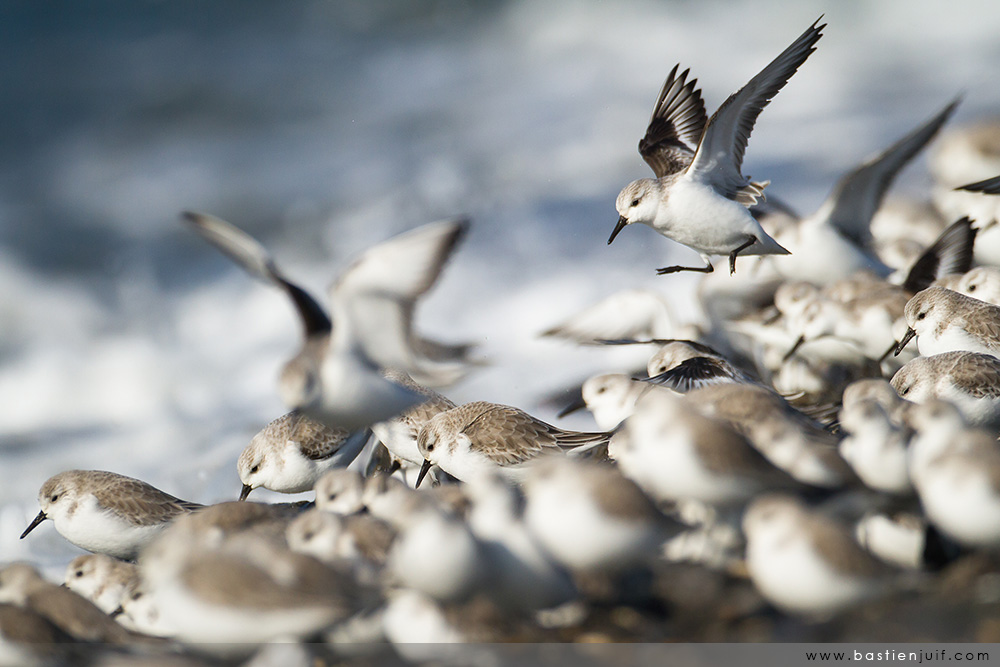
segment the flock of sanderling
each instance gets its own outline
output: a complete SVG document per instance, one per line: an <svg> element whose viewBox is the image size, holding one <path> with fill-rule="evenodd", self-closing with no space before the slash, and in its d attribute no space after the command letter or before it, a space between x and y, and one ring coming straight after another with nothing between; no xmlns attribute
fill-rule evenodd
<svg viewBox="0 0 1000 667"><path fill-rule="evenodd" d="M752 584L757 603L734 604L729 614L775 613L819 621L875 597L920 591L939 569L964 556L1000 546L1000 267L1000 178L978 180L1000 171L1000 127L986 126L952 134L937 151L935 204L904 211L880 209L883 197L898 172L936 136L958 101L842 178L818 212L805 218L762 196L765 185L742 176L741 161L758 115L814 50L824 27L818 21L708 118L695 79L674 67L661 90L639 151L657 176L627 184L616 201L620 216L609 243L629 224L642 223L702 254L706 266L661 268L657 272L704 271L699 293L710 321L677 339L666 299L646 290L623 291L542 334L592 345L648 345L652 355L644 371L591 377L566 411L589 408L600 430L581 432L558 428L514 407L480 401L458 405L435 391L476 370L470 347L422 339L411 326L417 301L436 281L470 224L461 218L429 224L372 247L346 268L328 291L328 309L286 277L263 246L239 229L213 216L185 212L185 223L253 276L286 292L304 325L302 347L283 369L278 390L292 411L268 424L239 455L240 500L202 507L115 472L65 470L41 484L38 513L21 538L50 518L63 538L92 553L72 560L60 587L23 562L0 568L0 663L59 662L70 654L30 649L31 643L103 643L161 655L182 643L222 655L243 655L262 644L285 640L319 641L350 654L389 642L405 657L421 658L415 643L601 638L600 610L631 610L670 620L661 588L686 585L680 578L659 583L649 573L673 563ZM261 504L245 500L259 487L286 494L315 490L315 503ZM713 272L712 255L728 256L729 272Z"/></svg>

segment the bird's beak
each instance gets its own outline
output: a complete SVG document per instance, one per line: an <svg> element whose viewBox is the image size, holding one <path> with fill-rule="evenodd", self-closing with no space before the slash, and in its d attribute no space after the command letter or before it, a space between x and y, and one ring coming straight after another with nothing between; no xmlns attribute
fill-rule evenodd
<svg viewBox="0 0 1000 667"><path fill-rule="evenodd" d="M29 533L41 523L48 518L44 511L40 511L36 517L32 521L20 536L20 539L24 539Z"/></svg>
<svg viewBox="0 0 1000 667"><path fill-rule="evenodd" d="M908 328L906 332L902 338L899 342L895 347L894 352L894 356L898 356L902 351L910 340L917 334L912 328Z"/></svg>
<svg viewBox="0 0 1000 667"><path fill-rule="evenodd" d="M880 364L888 358L895 350L898 343L894 340L892 343L886 350L878 359L877 362Z"/></svg>
<svg viewBox="0 0 1000 667"><path fill-rule="evenodd" d="M624 216L620 216L616 225L608 240L608 245L610 245L623 228L629 224L628 220Z"/></svg>
<svg viewBox="0 0 1000 667"><path fill-rule="evenodd" d="M782 360L783 362L786 361L792 357L802 345L805 341L805 335L800 335L791 348L785 355Z"/></svg>
<svg viewBox="0 0 1000 667"><path fill-rule="evenodd" d="M417 478L414 488L419 488L422 481L428 472L432 465L431 461L425 459L422 465Z"/></svg>
<svg viewBox="0 0 1000 667"><path fill-rule="evenodd" d="M581 396L570 403L557 414L557 418L562 418L578 411L586 407L586 403L582 396Z"/></svg>
<svg viewBox="0 0 1000 667"><path fill-rule="evenodd" d="M250 485L244 484L239 497L239 501L245 501L248 496L253 489Z"/></svg>

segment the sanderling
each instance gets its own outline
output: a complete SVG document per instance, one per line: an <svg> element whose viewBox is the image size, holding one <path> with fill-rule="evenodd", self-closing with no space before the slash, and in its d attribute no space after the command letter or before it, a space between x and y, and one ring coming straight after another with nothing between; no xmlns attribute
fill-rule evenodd
<svg viewBox="0 0 1000 667"><path fill-rule="evenodd" d="M96 553L102 553L125 560L133 560L143 546L152 540L172 520L201 506L169 495L142 481L111 472L71 470L54 475L43 484L39 492L38 499L41 510L21 535L22 539L46 519L52 519L58 532L70 542L83 549Z"/></svg>
<svg viewBox="0 0 1000 667"><path fill-rule="evenodd" d="M411 326L415 301L433 285L469 224L464 219L432 223L397 236L367 250L351 264L331 286L329 297L334 324L313 298L283 277L264 247L236 227L211 216L187 213L184 218L203 236L252 275L284 289L294 301L305 329L305 341L299 353L285 365L278 387L286 403L327 424L355 431L392 417L424 400L424 396L385 377L380 371L385 368L401 370L423 384L433 385L453 382L466 371L466 363L444 362L422 355Z"/></svg>
<svg viewBox="0 0 1000 667"><path fill-rule="evenodd" d="M347 469L336 469L328 472L317 481L315 486L316 496L316 507L323 511L343 515L350 515L361 511L364 507L363 496L365 480L358 472Z"/></svg>
<svg viewBox="0 0 1000 667"><path fill-rule="evenodd" d="M561 323L542 332L542 336L568 339L581 344L590 344L611 339L633 339L666 338L672 335L674 328L672 310L668 300L660 293L645 289L629 289L619 291L579 312Z"/></svg>
<svg viewBox="0 0 1000 667"><path fill-rule="evenodd" d="M481 401L465 404L438 414L425 424L418 437L418 447L425 460L417 484L433 464L464 482L495 469L516 482L523 479L527 463L545 453L579 448L588 450L607 444L610 434L606 432L583 432L563 430L540 420L517 408Z"/></svg>
<svg viewBox="0 0 1000 667"><path fill-rule="evenodd" d="M385 522L369 514L342 516L314 508L302 514L289 524L285 534L289 548L293 551L309 555L328 563L342 563L350 567L354 576L358 581L368 585L379 585L380 570L385 564L390 549L397 532Z"/></svg>
<svg viewBox="0 0 1000 667"><path fill-rule="evenodd" d="M689 393L690 403L707 415L728 421L738 430L771 462L804 484L826 488L836 488L852 483L856 478L850 468L839 456L836 449L837 439L816 422L795 409L779 395L762 387L752 385L731 383L704 386Z"/></svg>
<svg viewBox="0 0 1000 667"><path fill-rule="evenodd" d="M648 382L684 393L699 387L720 382L756 383L758 381L732 363L724 356L709 346L694 341L682 340L664 341L660 348L650 359L647 365Z"/></svg>
<svg viewBox="0 0 1000 667"><path fill-rule="evenodd" d="M900 368L892 378L891 384L901 398L916 403L923 403L933 398L953 402L970 424L978 426L1000 424L1000 360L995 356L973 352L956 351L924 357L918 357Z"/></svg>
<svg viewBox="0 0 1000 667"><path fill-rule="evenodd" d="M839 443L839 451L865 485L873 489L892 494L907 495L912 493L908 464L909 432L899 424L895 424L880 403L872 398L853 402L841 408L839 420L841 428L849 434Z"/></svg>
<svg viewBox="0 0 1000 667"><path fill-rule="evenodd" d="M1000 544L1000 447L993 432L964 426L957 410L953 405L940 401L930 401L908 410L907 418L918 433L914 439L911 465L913 481L928 519L946 534L965 546L993 548Z"/></svg>
<svg viewBox="0 0 1000 667"><path fill-rule="evenodd" d="M942 287L991 304L1000 306L1000 269L988 266L979 266L969 270L964 274L948 276L935 282L935 286Z"/></svg>
<svg viewBox="0 0 1000 667"><path fill-rule="evenodd" d="M497 473L479 477L466 486L471 502L467 523L483 544L491 573L489 584L489 598L502 609L522 613L552 608L574 599L577 593L569 573L556 563L524 523L522 513L523 499L519 491Z"/></svg>
<svg viewBox="0 0 1000 667"><path fill-rule="evenodd" d="M252 535L239 534L224 538L217 535L192 532L190 525L175 524L172 529L144 549L139 562L143 577L164 621L181 641L200 644L208 650L223 653L243 653L262 643L275 640L306 637L345 619L365 604L365 591L347 574L312 557L296 553Z"/></svg>
<svg viewBox="0 0 1000 667"><path fill-rule="evenodd" d="M843 392L841 404L843 409L847 409L860 402L870 400L874 401L879 404L895 425L902 425L902 414L908 403L899 396L888 380L881 378L869 378L850 383Z"/></svg>
<svg viewBox="0 0 1000 667"><path fill-rule="evenodd" d="M485 550L465 521L429 502L412 503L404 517L392 517L393 524L399 531L388 556L387 568L394 583L419 591L439 601L458 601L466 599L480 589L488 569Z"/></svg>
<svg viewBox="0 0 1000 667"><path fill-rule="evenodd" d="M913 159L937 133L959 103L956 99L928 121L878 155L866 161L840 179L827 199L814 215L774 232L776 240L791 251L791 256L774 263L776 271L791 279L809 281L816 284L827 284L837 279L849 276L860 270L866 270L885 278L893 272L875 255L870 227L871 220L885 193L901 169Z"/></svg>
<svg viewBox="0 0 1000 667"><path fill-rule="evenodd" d="M454 402L440 394L417 384L403 373L389 371L388 375L392 380L417 392L425 395L426 400L406 410L394 418L371 425L372 430L376 437L380 440L394 459L389 470L394 473L396 468L402 468L405 479L412 477L406 473L418 471L424 460L417 446L417 439L420 430L435 414L457 407Z"/></svg>
<svg viewBox="0 0 1000 667"><path fill-rule="evenodd" d="M656 557L662 544L680 531L681 525L659 512L650 499L637 485L612 467L567 457L549 457L533 465L524 483L526 501L525 520L528 528L555 559L572 570L590 572L621 572L640 566Z"/></svg>
<svg viewBox="0 0 1000 667"><path fill-rule="evenodd" d="M44 579L34 567L24 563L14 563L0 569L0 603L5 602L29 609L39 614L76 640L119 644L135 641L136 637L116 622L90 601L65 587L57 585Z"/></svg>
<svg viewBox="0 0 1000 667"><path fill-rule="evenodd" d="M328 470L346 466L353 461L368 440L369 433L364 430L353 433L312 420L296 409L271 422L255 436L239 456L237 468L243 486L239 499L244 501L252 490L259 487L282 493L300 493L312 489L318 479Z"/></svg>
<svg viewBox="0 0 1000 667"><path fill-rule="evenodd" d="M57 664L68 664L73 656L72 647L75 640L42 615L30 609L7 603L0 603L0 665L7 667L44 667Z"/></svg>
<svg viewBox="0 0 1000 667"><path fill-rule="evenodd" d="M137 568L133 563L122 561L103 554L89 554L78 556L68 565L63 582L69 589L90 600L107 614L112 614L118 610L124 597L135 584L139 576Z"/></svg>
<svg viewBox="0 0 1000 667"><path fill-rule="evenodd" d="M760 592L777 607L788 612L806 615L826 615L859 603L886 590L891 570L861 547L846 527L829 518L808 509L795 497L770 495L758 499L748 509L742 522L747 540L746 563L751 579Z"/></svg>
<svg viewBox="0 0 1000 667"><path fill-rule="evenodd" d="M617 463L623 474L634 481L656 501L695 501L715 506L722 506L743 503L764 490L797 487L787 474L777 468L726 422L704 416L684 397L665 392L657 392L644 395L637 404L635 413L625 421L624 430L613 438L609 447L609 454Z"/></svg>
<svg viewBox="0 0 1000 667"><path fill-rule="evenodd" d="M906 305L904 312L908 327L907 331L896 347L896 352L900 352L912 338L916 337L918 349L922 355L928 356L953 351L967 351L995 355L1000 354L1000 307L947 289L932 286L913 296Z"/></svg>
<svg viewBox="0 0 1000 667"><path fill-rule="evenodd" d="M729 255L730 274L734 273L737 255L788 254L787 250L770 237L747 210L762 194L766 183L752 182L742 174L741 167L749 135L760 113L814 50L825 26L817 21L746 85L728 98L709 121L695 80L687 81L688 69L677 77L678 66L674 67L663 86L645 135L639 145L641 155L654 171L655 179L640 179L627 185L618 196L616 204L620 217L609 239L609 245L625 226L636 223L646 224L665 236L696 250L706 263L705 267L674 266L658 269L658 275L685 270L707 272L714 271L709 255Z"/></svg>
<svg viewBox="0 0 1000 667"><path fill-rule="evenodd" d="M573 403L562 410L558 416L563 417L585 406L590 411L599 428L606 430L614 429L632 413L636 402L641 395L655 389L649 385L626 375L613 373L593 376L585 381L581 389L581 400Z"/></svg>
<svg viewBox="0 0 1000 667"><path fill-rule="evenodd" d="M897 567L916 570L924 567L924 555L928 525L924 517L918 513L904 511L892 513L878 512L869 512L855 524L855 536L862 547L886 563Z"/></svg>

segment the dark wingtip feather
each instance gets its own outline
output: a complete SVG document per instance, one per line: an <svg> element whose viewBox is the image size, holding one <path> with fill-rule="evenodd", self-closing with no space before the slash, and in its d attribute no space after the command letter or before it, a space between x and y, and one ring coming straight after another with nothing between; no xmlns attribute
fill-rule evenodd
<svg viewBox="0 0 1000 667"><path fill-rule="evenodd" d="M972 266L974 243L977 231L972 225L971 219L967 216L951 224L918 259L910 270L902 287L911 293L919 292L929 286L937 279L947 275L966 273Z"/></svg>

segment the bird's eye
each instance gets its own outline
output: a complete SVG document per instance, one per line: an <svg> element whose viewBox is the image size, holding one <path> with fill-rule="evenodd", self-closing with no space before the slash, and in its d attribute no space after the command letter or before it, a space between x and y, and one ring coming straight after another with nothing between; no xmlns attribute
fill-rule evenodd
<svg viewBox="0 0 1000 667"><path fill-rule="evenodd" d="M427 451L429 452L433 451L435 446L434 443L428 443L426 446Z"/></svg>
<svg viewBox="0 0 1000 667"><path fill-rule="evenodd" d="M314 537L314 533L310 532L308 532L303 535L303 539L306 541L311 541Z"/></svg>
<svg viewBox="0 0 1000 667"><path fill-rule="evenodd" d="M977 286L973 284L968 287L968 291L971 292L975 291Z"/></svg>
<svg viewBox="0 0 1000 667"><path fill-rule="evenodd" d="M76 570L75 572L75 576L78 578L84 576L84 572L81 570Z"/></svg>
<svg viewBox="0 0 1000 667"><path fill-rule="evenodd" d="M916 319L919 321L919 320L923 320L926 316L926 312L922 312L918 314Z"/></svg>
<svg viewBox="0 0 1000 667"><path fill-rule="evenodd" d="M597 389L597 393L599 394L603 394L605 392L606 388L602 386Z"/></svg>
<svg viewBox="0 0 1000 667"><path fill-rule="evenodd" d="M259 465L255 465L250 469L250 473L253 474L257 473L259 469Z"/></svg>
<svg viewBox="0 0 1000 667"><path fill-rule="evenodd" d="M906 395L910 392L910 388L911 387L908 386L904 387L900 390L899 394L901 397Z"/></svg>
<svg viewBox="0 0 1000 667"><path fill-rule="evenodd" d="M631 207L634 207L638 205L640 201L637 197L636 200L635 198L631 203Z"/></svg>
<svg viewBox="0 0 1000 667"><path fill-rule="evenodd" d="M58 500L59 496L58 494L54 494L50 497L50 501L52 502L56 502Z"/></svg>

